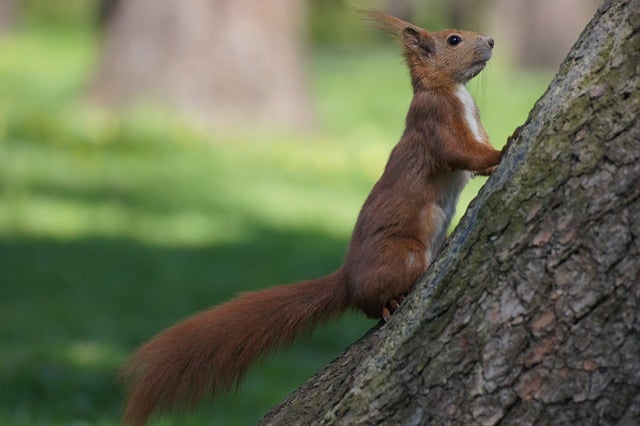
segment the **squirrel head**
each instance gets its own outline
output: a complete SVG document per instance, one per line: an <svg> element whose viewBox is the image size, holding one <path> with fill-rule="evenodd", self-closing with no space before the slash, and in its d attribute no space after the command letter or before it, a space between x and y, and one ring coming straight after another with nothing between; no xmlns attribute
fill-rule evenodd
<svg viewBox="0 0 640 426"><path fill-rule="evenodd" d="M378 27L398 37L404 48L405 57L410 70L412 82L415 91L439 87L444 88L466 83L481 71L491 57L494 44L494 39L478 33L451 29L435 32L430 32L393 16L374 10L360 11L369 19L376 23Z"/></svg>

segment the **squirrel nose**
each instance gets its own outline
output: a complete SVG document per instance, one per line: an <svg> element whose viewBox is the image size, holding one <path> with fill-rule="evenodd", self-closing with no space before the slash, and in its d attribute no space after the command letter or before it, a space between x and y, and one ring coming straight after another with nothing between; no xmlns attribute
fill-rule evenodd
<svg viewBox="0 0 640 426"><path fill-rule="evenodd" d="M494 44L494 40L493 38L489 38L488 41L487 41L491 49L492 47L493 49L495 42Z"/></svg>

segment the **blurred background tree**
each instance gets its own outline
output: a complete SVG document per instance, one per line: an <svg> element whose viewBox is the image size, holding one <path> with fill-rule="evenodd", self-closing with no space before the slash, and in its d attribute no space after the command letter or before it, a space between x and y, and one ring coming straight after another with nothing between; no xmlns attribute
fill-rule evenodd
<svg viewBox="0 0 640 426"><path fill-rule="evenodd" d="M101 50L89 90L91 97L107 106L159 103L219 127L243 127L246 123L263 127L297 129L306 128L315 121L309 86L309 54L311 46L344 45L380 40L383 36L376 34L360 22L353 9L357 7L378 7L429 28L461 27L488 32L498 41L497 52L506 60L524 69L555 69L601 0L543 0L535 2L524 0L379 0L375 1L353 0L272 0L267 3L259 0L188 0L177 2L166 0L65 0L54 2L39 0L0 0L0 30L14 23L44 23L48 25L83 25L97 30L96 23L102 23Z"/></svg>
<svg viewBox="0 0 640 426"><path fill-rule="evenodd" d="M104 3L103 14L107 19L101 59L91 90L93 97L99 101L117 105L150 100L168 104L220 126L255 124L289 128L305 127L311 123L311 109L305 68L307 45L304 2L297 0L188 0L178 2L171 0L132 0L115 2L111 0Z"/></svg>
<svg viewBox="0 0 640 426"><path fill-rule="evenodd" d="M542 69L553 70L557 68L568 52L582 30L597 8L604 1L600 0L540 0L536 1L524 0L479 0L488 3L484 11L483 19L488 25L497 40L505 40L512 62L524 69Z"/></svg>
<svg viewBox="0 0 640 426"><path fill-rule="evenodd" d="M15 0L0 0L0 33L7 31L14 25L15 21L15 9L16 7Z"/></svg>

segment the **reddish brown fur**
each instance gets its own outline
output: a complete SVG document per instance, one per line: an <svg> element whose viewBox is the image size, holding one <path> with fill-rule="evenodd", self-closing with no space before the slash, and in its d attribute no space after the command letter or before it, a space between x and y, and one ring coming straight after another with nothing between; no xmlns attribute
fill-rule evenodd
<svg viewBox="0 0 640 426"><path fill-rule="evenodd" d="M126 424L140 425L145 423L153 412L164 412L176 405L194 406L203 396L232 389L252 364L278 347L289 345L295 338L311 330L321 322L344 311L348 305L344 273L340 270L324 278L244 294L233 300L217 307L197 314L167 329L139 348L124 371L124 375L132 385L124 417Z"/></svg>
<svg viewBox="0 0 640 426"><path fill-rule="evenodd" d="M355 227L343 268L324 278L245 294L227 303L195 315L164 331L138 349L123 374L130 384L128 402L124 415L125 424L143 425L154 412L162 413L178 405L193 406L205 396L213 396L234 387L252 363L278 348L289 345L296 337L310 331L320 323L352 307L360 308L369 317L386 317L429 265L442 242L459 193L467 178L467 171L489 173L500 160L501 152L490 147L482 126L474 132L469 126L469 111L478 120L477 111L467 108L455 90L479 72L489 58L493 41L474 33L449 30L431 33L396 18L370 11L368 15L400 36L403 43L415 93L406 120L406 128L400 141L393 149L383 174L364 203ZM453 47L446 39L453 34L460 35L462 42Z"/></svg>

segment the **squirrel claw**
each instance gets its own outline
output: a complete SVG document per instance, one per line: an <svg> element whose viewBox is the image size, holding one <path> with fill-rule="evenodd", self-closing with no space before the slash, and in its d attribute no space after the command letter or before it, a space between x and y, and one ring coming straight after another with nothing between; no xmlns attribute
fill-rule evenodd
<svg viewBox="0 0 640 426"><path fill-rule="evenodd" d="M489 176L493 174L497 168L497 166L492 166L485 169L478 171L475 173L476 175L485 176Z"/></svg>
<svg viewBox="0 0 640 426"><path fill-rule="evenodd" d="M388 302L387 306L383 307L382 312L382 319L386 322L388 322L392 314L399 308L401 303L405 300L405 295L401 295L396 298L392 299Z"/></svg>
<svg viewBox="0 0 640 426"><path fill-rule="evenodd" d="M387 307L384 307L382 310L382 319L386 322L384 323L388 322L391 316L391 313Z"/></svg>

